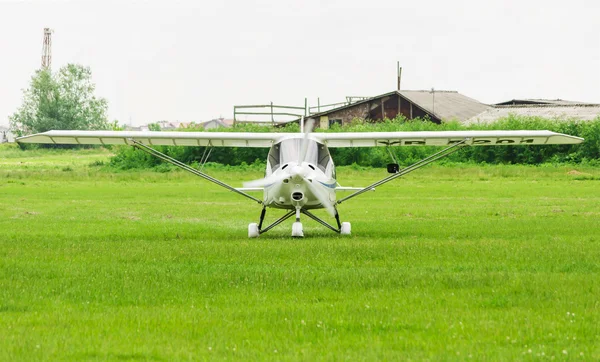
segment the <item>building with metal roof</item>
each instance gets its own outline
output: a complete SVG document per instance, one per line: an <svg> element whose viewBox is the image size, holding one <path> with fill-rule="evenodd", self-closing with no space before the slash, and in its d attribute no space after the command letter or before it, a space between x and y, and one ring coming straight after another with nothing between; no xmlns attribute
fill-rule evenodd
<svg viewBox="0 0 600 362"><path fill-rule="evenodd" d="M491 107L454 91L424 90L403 90L390 92L361 100L324 111L313 113L310 116L318 120L321 128L327 128L334 123L341 124L350 123L354 118L376 120L391 119L401 115L408 119L421 118L429 118L432 122L439 123L450 120L465 121Z"/></svg>
<svg viewBox="0 0 600 362"><path fill-rule="evenodd" d="M211 120L197 124L205 129L225 128L229 128L232 127L233 123L233 119L232 119L216 118L218 119L213 119Z"/></svg>
<svg viewBox="0 0 600 362"><path fill-rule="evenodd" d="M593 120L600 117L600 104L530 104L528 105L494 105L483 112L466 120L464 124L488 123L492 123L500 119L511 116L539 117L551 119L569 120L573 119L586 121Z"/></svg>
<svg viewBox="0 0 600 362"><path fill-rule="evenodd" d="M547 99L513 99L511 100L494 104L495 105L500 106L509 105L513 106L518 105L575 105L586 104L585 102L571 101L559 99L555 99L551 100Z"/></svg>

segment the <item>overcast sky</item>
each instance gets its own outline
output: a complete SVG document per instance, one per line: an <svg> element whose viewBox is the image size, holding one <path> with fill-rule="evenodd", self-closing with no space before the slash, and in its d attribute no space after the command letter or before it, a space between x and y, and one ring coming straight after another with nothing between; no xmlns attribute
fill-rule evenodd
<svg viewBox="0 0 600 362"><path fill-rule="evenodd" d="M276 103L303 106L305 96L313 106L319 96L322 103L340 102L348 95L371 96L394 90L396 86L396 60L403 66L402 89L455 90L485 103L494 103L515 98L556 98L600 103L600 1L594 0L428 0L258 1L240 0L218 1L0 1L0 125L6 125L9 117L21 103L22 89L27 87L31 76L40 65L44 26L53 29L53 70L70 62L91 66L97 95L108 99L110 118L125 123L139 124L163 120L202 121L221 116L232 118L234 104Z"/></svg>

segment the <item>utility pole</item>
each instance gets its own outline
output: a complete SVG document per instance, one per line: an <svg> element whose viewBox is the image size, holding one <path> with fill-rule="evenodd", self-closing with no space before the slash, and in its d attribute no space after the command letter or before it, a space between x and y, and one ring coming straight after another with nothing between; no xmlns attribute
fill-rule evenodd
<svg viewBox="0 0 600 362"><path fill-rule="evenodd" d="M435 90L432 86L431 90L432 96L432 114L436 115L435 114Z"/></svg>
<svg viewBox="0 0 600 362"><path fill-rule="evenodd" d="M401 87L401 82L402 66L401 68L398 60L397 62L397 90L400 91Z"/></svg>
<svg viewBox="0 0 600 362"><path fill-rule="evenodd" d="M53 30L49 28L44 28L44 34L42 54L41 62L41 66L42 70L46 70L51 68L52 54L51 45L52 47L52 41L51 37L53 32Z"/></svg>

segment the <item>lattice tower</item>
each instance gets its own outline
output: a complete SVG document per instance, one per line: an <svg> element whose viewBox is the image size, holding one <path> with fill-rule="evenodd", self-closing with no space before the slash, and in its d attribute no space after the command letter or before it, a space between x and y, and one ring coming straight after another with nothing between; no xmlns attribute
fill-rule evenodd
<svg viewBox="0 0 600 362"><path fill-rule="evenodd" d="M52 53L51 47L52 45L52 40L51 38L53 30L49 28L44 28L44 36L43 43L42 56L41 65L42 69L51 69Z"/></svg>

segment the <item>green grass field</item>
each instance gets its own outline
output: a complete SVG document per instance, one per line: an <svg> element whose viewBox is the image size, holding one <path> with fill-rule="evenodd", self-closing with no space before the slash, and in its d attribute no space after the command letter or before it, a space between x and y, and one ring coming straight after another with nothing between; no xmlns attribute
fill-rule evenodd
<svg viewBox="0 0 600 362"><path fill-rule="evenodd" d="M247 224L258 220L260 206L193 176L178 172L113 172L97 165L111 154L100 150L22 152L10 146L0 148L0 360L202 360L206 359L293 360L600 360L600 169L575 166L430 166L339 206L343 221L352 221L352 237L341 237L305 219L305 239L291 239L291 220L257 239L247 239ZM386 175L384 170L357 171L350 168L338 168L339 182L345 186L363 186ZM242 180L262 177L258 171L209 170L210 174L239 187ZM275 220L282 212L269 210L267 220Z"/></svg>

